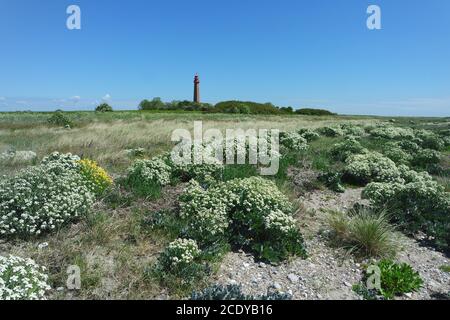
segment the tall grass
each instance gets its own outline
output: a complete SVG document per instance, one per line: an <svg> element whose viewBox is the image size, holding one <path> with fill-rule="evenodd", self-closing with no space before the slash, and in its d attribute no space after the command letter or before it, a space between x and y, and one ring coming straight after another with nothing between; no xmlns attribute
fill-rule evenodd
<svg viewBox="0 0 450 320"><path fill-rule="evenodd" d="M399 248L398 241L395 232L395 227L390 224L388 214L384 211L375 211L367 206L362 208L351 210L347 213L339 212L330 212L328 223L333 233L333 238L336 244L345 248L356 255L364 257L383 257L390 258L394 257Z"/></svg>

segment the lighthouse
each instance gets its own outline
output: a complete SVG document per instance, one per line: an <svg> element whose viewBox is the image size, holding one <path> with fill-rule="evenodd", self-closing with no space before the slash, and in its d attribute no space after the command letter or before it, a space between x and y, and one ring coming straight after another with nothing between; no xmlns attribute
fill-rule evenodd
<svg viewBox="0 0 450 320"><path fill-rule="evenodd" d="M197 73L194 78L194 100L193 98L194 103L200 103L200 83L199 76Z"/></svg>

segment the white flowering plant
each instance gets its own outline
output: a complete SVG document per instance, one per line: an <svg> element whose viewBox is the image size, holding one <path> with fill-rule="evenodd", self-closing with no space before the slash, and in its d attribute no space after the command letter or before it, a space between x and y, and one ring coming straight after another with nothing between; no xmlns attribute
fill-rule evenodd
<svg viewBox="0 0 450 320"><path fill-rule="evenodd" d="M398 142L389 142L383 145L383 155L395 162L397 165L404 164L408 164L412 161L413 157L410 153L406 151L400 146Z"/></svg>
<svg viewBox="0 0 450 320"><path fill-rule="evenodd" d="M388 158L377 152L366 152L368 153L350 156L346 161L346 165L344 171L347 179L355 182L364 184L370 182L402 182L401 175L395 163Z"/></svg>
<svg viewBox="0 0 450 320"><path fill-rule="evenodd" d="M6 257L0 256L0 300L42 300L46 299L46 294L51 288L48 284L48 277L45 268L38 265L32 260L13 256Z"/></svg>
<svg viewBox="0 0 450 320"><path fill-rule="evenodd" d="M304 151L308 149L308 143L307 139L303 137L303 136L296 132L286 132L280 134L280 144L288 150L297 151Z"/></svg>
<svg viewBox="0 0 450 320"><path fill-rule="evenodd" d="M349 136L360 137L366 135L365 130L362 126L350 123L346 123L341 125L341 129L343 130L344 135Z"/></svg>
<svg viewBox="0 0 450 320"><path fill-rule="evenodd" d="M150 160L137 159L127 171L127 175L125 181L125 186L131 189L140 196L157 197L160 193L162 187L168 185L171 181L171 175L172 169L161 157L157 157Z"/></svg>
<svg viewBox="0 0 450 320"><path fill-rule="evenodd" d="M323 136L330 137L337 137L342 136L344 135L344 131L338 126L327 126L325 127L320 128L316 131L319 133Z"/></svg>
<svg viewBox="0 0 450 320"><path fill-rule="evenodd" d="M388 126L381 126L375 128L370 131L370 135L373 137L386 139L390 140L394 140L411 139L415 138L414 130L410 128L404 128Z"/></svg>
<svg viewBox="0 0 450 320"><path fill-rule="evenodd" d="M179 238L170 243L159 257L157 262L151 270L151 274L164 285L173 290L184 293L184 292L191 291L194 286L205 280L210 273L210 267L202 261L202 252L199 248L197 242L191 239Z"/></svg>
<svg viewBox="0 0 450 320"><path fill-rule="evenodd" d="M413 232L421 230L434 238L437 245L442 248L450 248L450 241L448 233L450 230L450 196L448 192L445 192L445 188L432 179L430 175L426 173L420 173L410 170L405 166L400 166L400 171L402 176L403 182L374 183L368 184L363 193L363 197L369 199L374 206L378 208L387 208L391 212L392 220L407 230Z"/></svg>
<svg viewBox="0 0 450 320"><path fill-rule="evenodd" d="M332 157L337 160L344 161L352 155L357 154L363 154L368 152L355 137L347 137L344 141L336 144L332 147L331 152Z"/></svg>
<svg viewBox="0 0 450 320"><path fill-rule="evenodd" d="M307 140L307 142L311 142L319 139L320 138L320 134L314 130L312 129L301 129L296 132L300 135L300 136Z"/></svg>
<svg viewBox="0 0 450 320"><path fill-rule="evenodd" d="M26 238L53 231L64 225L82 217L87 213L94 201L94 196L88 187L84 178L74 169L78 165L66 156L59 157L55 153L53 159L47 158L41 165L24 169L16 176L0 181L0 237L11 237L16 236Z"/></svg>
<svg viewBox="0 0 450 320"><path fill-rule="evenodd" d="M304 256L305 252L303 244L303 240L294 220L290 215L294 208L285 195L281 193L273 182L259 177L254 177L245 179L237 179L214 185L205 191L198 183L193 182L180 198L180 215L186 222L186 235L196 240L204 247L225 240L230 241L232 245L252 249L260 258L278 262L290 255ZM282 228L276 228L277 224L284 223Z"/></svg>
<svg viewBox="0 0 450 320"><path fill-rule="evenodd" d="M198 241L205 247L214 243L221 242L225 237L229 223L227 213L227 207L221 196L217 197L216 193L206 191L197 181L191 181L185 191L180 197L180 216L185 225L185 235Z"/></svg>

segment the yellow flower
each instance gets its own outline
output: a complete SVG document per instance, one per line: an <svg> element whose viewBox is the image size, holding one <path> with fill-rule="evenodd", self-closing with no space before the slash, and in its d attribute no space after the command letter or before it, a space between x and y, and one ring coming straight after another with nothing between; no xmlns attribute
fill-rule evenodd
<svg viewBox="0 0 450 320"><path fill-rule="evenodd" d="M103 168L99 166L96 162L88 159L84 159L77 162L80 164L80 172L85 178L88 182L91 189L97 195L101 194L109 187L113 184L113 180Z"/></svg>

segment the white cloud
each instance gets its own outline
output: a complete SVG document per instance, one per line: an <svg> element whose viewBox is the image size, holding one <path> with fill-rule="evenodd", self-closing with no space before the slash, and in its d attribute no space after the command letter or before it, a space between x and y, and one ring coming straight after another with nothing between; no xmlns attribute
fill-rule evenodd
<svg viewBox="0 0 450 320"><path fill-rule="evenodd" d="M111 100L111 95L110 94L106 94L102 99L103 101L107 101Z"/></svg>

